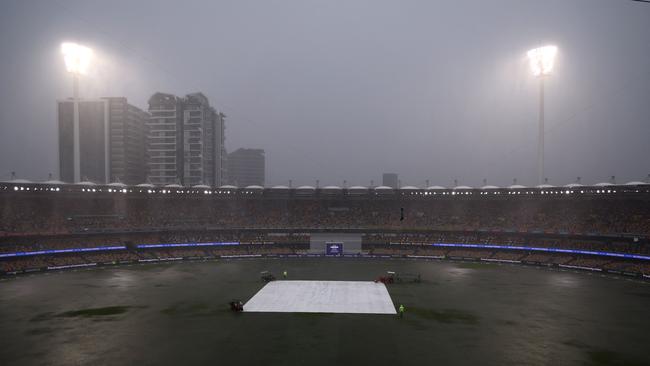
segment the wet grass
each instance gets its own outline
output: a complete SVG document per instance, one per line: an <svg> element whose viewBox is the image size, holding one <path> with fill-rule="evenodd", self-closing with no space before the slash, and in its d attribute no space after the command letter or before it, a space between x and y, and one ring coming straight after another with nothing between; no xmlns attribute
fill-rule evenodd
<svg viewBox="0 0 650 366"><path fill-rule="evenodd" d="M33 317L28 321L33 322L37 322L46 321L51 319L54 317L54 313L52 312L46 312L44 313L38 314Z"/></svg>
<svg viewBox="0 0 650 366"><path fill-rule="evenodd" d="M24 364L46 364L53 357L50 349L61 346L68 350L77 350L80 345L117 337L128 328L132 347L112 347L111 353L118 352L114 357L101 352L102 360L69 358L70 363L88 363L135 364L146 359L154 364L177 363L198 364L217 359L227 363L258 364L347 364L345 358L363 354L356 364L395 365L453 364L452 360L468 355L467 364L493 364L507 360L528 360L524 352L547 354L559 364L592 365L638 365L647 360L643 350L632 347L643 347L643 328L647 323L640 312L638 330L623 330L613 322L619 319L616 313L596 327L580 315L574 318L585 323L576 322L572 316L580 313L580 307L573 311L570 306L575 303L558 300L558 304L569 308L560 315L547 311L547 302L522 303L520 298L527 298L527 287L535 286L531 293L548 297L557 293L543 293L547 286L539 286L536 272L526 271L505 291L499 277L491 281L490 276L500 275L502 269L510 271L509 266L477 263L432 263L428 269L404 267L397 261L378 264L363 262L369 273L383 273L388 267L400 271L422 271L436 281L419 284L396 284L388 287L394 304L404 303L406 310L403 320L396 315L388 316L315 313L276 314L248 313L232 314L226 301L237 298L247 299L265 285L257 280L259 270L268 269L268 261L250 268L256 262L242 262L242 273L234 271L218 276L206 275L192 295L179 280L187 274L154 277L151 271L172 269L167 264L115 269L117 272L146 270L137 286L139 300L151 306L145 311L129 308L117 314L101 315L90 309L108 305L139 305L125 297L126 303L115 299L112 292L104 291L106 284L97 289L85 285L95 283L89 280L73 282L85 294L79 300L63 298L53 302L43 300L40 306L29 306L11 316L19 322L6 322L10 336L3 338L0 359L16 356L33 346L36 351L47 349L42 356L25 356ZM336 261L327 266L298 266L302 276L317 279L340 278L342 268ZM446 280L447 270L455 268L477 268L456 270L472 276L481 274L481 281L471 281L467 292L456 291L461 284ZM648 301L647 288L630 287L619 292L631 300L644 304ZM537 336L548 337L549 325L566 326L565 337L546 342L535 342ZM530 340L525 348L507 347L497 352L490 345ZM616 305L605 302L592 305L595 312L610 310ZM495 307L484 308L471 303L477 299L494 302ZM182 355L188 350L196 351L198 356L185 359ZM324 349L331 349L330 357L318 356ZM438 300L449 291L454 291L443 303ZM159 333L168 340L161 349ZM298 278L298 269L288 266L290 272ZM167 337L166 332L176 332L180 337ZM296 353L287 354L286 348L295 347ZM620 321L627 325L630 319L621 316ZM604 336L601 331L611 331L611 335ZM192 336L207 337L204 342ZM355 271L350 276L363 277ZM2 310L9 309L9 305L2 304ZM95 299L89 306L86 299ZM476 296L469 291L479 291Z"/></svg>
<svg viewBox="0 0 650 366"><path fill-rule="evenodd" d="M426 326L423 321L419 318L411 317L406 317L402 318L396 317L396 319L400 321L398 322L404 323L410 326L414 329L418 331L427 331L432 328L429 327L431 326Z"/></svg>
<svg viewBox="0 0 650 366"><path fill-rule="evenodd" d="M605 349L592 347L578 340L571 339L573 340L563 341L562 344L585 351L586 359L585 365L594 366L615 365L628 366L647 365L647 363L641 362L621 353Z"/></svg>
<svg viewBox="0 0 650 366"><path fill-rule="evenodd" d="M30 329L25 332L26 335L34 336L50 334L56 331L52 328L44 327L46 328L36 328Z"/></svg>
<svg viewBox="0 0 650 366"><path fill-rule="evenodd" d="M632 359L627 356L620 353L602 349L597 350L592 350L587 352L587 354L589 361L588 365L599 366L604 365L639 366L648 364L637 360Z"/></svg>
<svg viewBox="0 0 650 366"><path fill-rule="evenodd" d="M650 299L650 292L628 292L626 293L632 296L635 296L639 297L646 298Z"/></svg>
<svg viewBox="0 0 650 366"><path fill-rule="evenodd" d="M571 339L573 340L570 340L562 342L562 344L572 347L580 349L585 349L589 348L589 346L577 340Z"/></svg>
<svg viewBox="0 0 650 366"><path fill-rule="evenodd" d="M518 322L511 320L501 320L500 319L499 324L507 326L517 326L518 324Z"/></svg>
<svg viewBox="0 0 650 366"><path fill-rule="evenodd" d="M115 320L115 318L108 318L110 317L123 314L134 308L146 308L146 306L107 306L109 307L90 308L74 310L58 313L48 312L39 314L31 318L29 322L36 322L47 321L56 318L95 318L99 320Z"/></svg>
<svg viewBox="0 0 650 366"><path fill-rule="evenodd" d="M441 323L452 324L460 324L475 325L479 323L479 317L476 315L470 312L458 309L447 309L439 310L415 307L406 308L405 317L411 314L423 319L430 320L434 320Z"/></svg>
<svg viewBox="0 0 650 366"><path fill-rule="evenodd" d="M161 313L172 317L183 316L196 317L221 315L230 312L230 308L226 306L218 307L213 306L203 303L191 303L189 304L181 302L160 310Z"/></svg>
<svg viewBox="0 0 650 366"><path fill-rule="evenodd" d="M470 262L466 263L460 263L455 266L459 268L470 269L494 269L498 267L493 264L490 264L478 262L474 263Z"/></svg>
<svg viewBox="0 0 650 366"><path fill-rule="evenodd" d="M64 312L57 315L57 317L81 317L86 318L102 316L109 316L122 314L127 312L132 306L110 306L108 307L94 308L90 308L70 311Z"/></svg>

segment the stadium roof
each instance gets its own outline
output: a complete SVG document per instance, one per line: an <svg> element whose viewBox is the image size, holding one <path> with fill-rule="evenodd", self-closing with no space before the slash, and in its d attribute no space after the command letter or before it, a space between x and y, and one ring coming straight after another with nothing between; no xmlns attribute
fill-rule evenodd
<svg viewBox="0 0 650 366"><path fill-rule="evenodd" d="M65 182L58 180L47 180L49 181L40 182L40 184L60 185L62 185L66 184Z"/></svg>
<svg viewBox="0 0 650 366"><path fill-rule="evenodd" d="M650 185L650 183L646 182L636 181L632 181L624 184L627 185Z"/></svg>
<svg viewBox="0 0 650 366"><path fill-rule="evenodd" d="M517 184L513 184L508 187L510 189L524 189L528 187L521 185Z"/></svg>
<svg viewBox="0 0 650 366"><path fill-rule="evenodd" d="M347 189L349 190L367 190L368 188L369 187L359 186L352 186Z"/></svg>
<svg viewBox="0 0 650 366"><path fill-rule="evenodd" d="M455 190L469 190L473 189L473 188L469 186L460 185L453 188Z"/></svg>
<svg viewBox="0 0 650 366"><path fill-rule="evenodd" d="M448 188L441 186L431 186L426 189L428 190L445 190Z"/></svg>
<svg viewBox="0 0 650 366"><path fill-rule="evenodd" d="M246 186L245 189L254 190L262 190L265 188L259 185L248 185L250 186Z"/></svg>
<svg viewBox="0 0 650 366"><path fill-rule="evenodd" d="M631 181L626 183L622 183L602 182L591 185L584 185L576 182L567 184L562 186L555 186L547 183L529 187L519 184L515 184L505 187L501 187L493 185L485 185L479 188L474 188L469 186L461 185L451 188L436 185L425 188L421 188L414 186L404 186L398 189L403 191L426 190L432 191L439 190L470 190L477 189L486 190L509 189L518 189L535 188L540 189L563 188L592 187L643 186L649 186L650 182L638 181ZM29 185L66 185L71 184L58 180L51 180L40 182L35 182L24 179L14 179L1 182L6 184ZM396 189L389 186L378 186L374 187L358 186L350 186L347 190L359 193L370 190L383 191L388 192ZM118 187L122 188L131 186L121 182L114 182L106 184L89 181L83 181L75 184L81 186L97 186ZM328 191L340 191L344 189L341 186L332 185L322 187L321 190ZM283 185L277 185L267 188L271 190L290 190L294 188ZM317 189L314 186L304 185L296 188L294 190L313 191ZM142 188L155 188L156 186L151 183L142 183L132 186ZM257 190L261 190L266 189L262 186L258 185L251 185L240 189ZM219 189L239 190L240 188L234 185L221 185ZM187 188L179 184L170 184L161 186L165 188ZM213 189L209 186L204 184L193 185L192 188L203 189Z"/></svg>
<svg viewBox="0 0 650 366"><path fill-rule="evenodd" d="M555 186L554 185L546 184L539 184L541 185L537 185L536 188L555 188Z"/></svg>
<svg viewBox="0 0 650 366"><path fill-rule="evenodd" d="M24 179L13 179L9 181L5 181L6 183L23 184L29 184L34 182Z"/></svg>
<svg viewBox="0 0 650 366"><path fill-rule="evenodd" d="M388 195L396 193L393 187L385 186L377 186L379 187L375 187L374 189L377 194Z"/></svg>
<svg viewBox="0 0 650 366"><path fill-rule="evenodd" d="M500 189L500 187L492 185L486 185L480 188L483 190L496 189Z"/></svg>

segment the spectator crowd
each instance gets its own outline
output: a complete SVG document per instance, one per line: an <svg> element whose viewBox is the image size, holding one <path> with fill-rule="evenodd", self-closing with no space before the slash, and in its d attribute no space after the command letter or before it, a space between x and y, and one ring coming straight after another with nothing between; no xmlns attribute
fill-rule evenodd
<svg viewBox="0 0 650 366"><path fill-rule="evenodd" d="M430 243L488 244L540 248L559 248L592 251L650 255L650 197L566 197L551 199L520 197L474 197L438 200L391 198L298 198L294 197L266 198L260 196L228 198L126 195L85 195L80 193L50 194L4 192L0 194L0 254L123 245L124 249L0 258L0 270L6 272L91 263L105 264L167 258L206 258L233 255L252 255L295 254L308 250L309 232L326 230L333 231L357 230L363 233L363 245L369 253L392 255L430 255L444 257L465 257L569 265L648 273L646 264L636 261L541 252L431 247ZM204 243L208 242L237 242L237 247L221 247L138 249L137 245L167 243Z"/></svg>

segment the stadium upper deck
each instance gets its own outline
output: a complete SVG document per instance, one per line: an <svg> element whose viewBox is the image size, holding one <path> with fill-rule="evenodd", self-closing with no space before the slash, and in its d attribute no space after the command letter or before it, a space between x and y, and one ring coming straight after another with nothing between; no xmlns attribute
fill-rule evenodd
<svg viewBox="0 0 650 366"><path fill-rule="evenodd" d="M551 187L530 188L522 187L473 189L468 187L420 189L409 187L398 189L353 187L346 189L335 187L290 189L285 187L264 188L260 187L235 188L226 186L216 189L205 187L184 188L179 186L158 188L148 186L36 184L24 182L0 185L0 235L45 235L114 230L259 228L320 229L377 229L526 232L595 235L629 235L647 237L650 233L650 184L626 185Z"/></svg>
<svg viewBox="0 0 650 366"><path fill-rule="evenodd" d="M302 186L295 188L284 186L265 187L259 186L236 187L231 185L225 185L217 188L201 185L186 187L174 184L161 187L150 184L141 184L134 186L128 186L121 183L113 183L106 185L98 185L91 182L84 182L77 184L66 184L60 181L34 182L19 179L8 182L0 182L0 193L46 192L55 193L102 193L182 195L204 195L208 198L256 197L273 198L283 197L302 198L318 197L327 198L336 197L359 198L419 198L441 199L446 198L457 198L469 196L482 196L483 198L507 196L538 196L551 197L557 195L621 195L650 194L650 183L635 181L624 184L600 183L593 185L569 184L562 186L554 186L546 184L533 187L514 185L508 187L486 186L475 188L467 186L458 186L451 188L436 186L425 188L406 186L396 189L384 186L372 187L354 186L350 187L328 186L318 188L311 186Z"/></svg>

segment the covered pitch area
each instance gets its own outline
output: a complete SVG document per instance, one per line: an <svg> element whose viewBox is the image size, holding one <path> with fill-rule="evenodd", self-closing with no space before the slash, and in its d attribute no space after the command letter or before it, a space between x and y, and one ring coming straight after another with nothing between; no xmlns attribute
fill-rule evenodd
<svg viewBox="0 0 650 366"><path fill-rule="evenodd" d="M244 312L332 313L369 314L396 314L395 308L385 285L371 281L274 281L267 284L244 305Z"/></svg>

